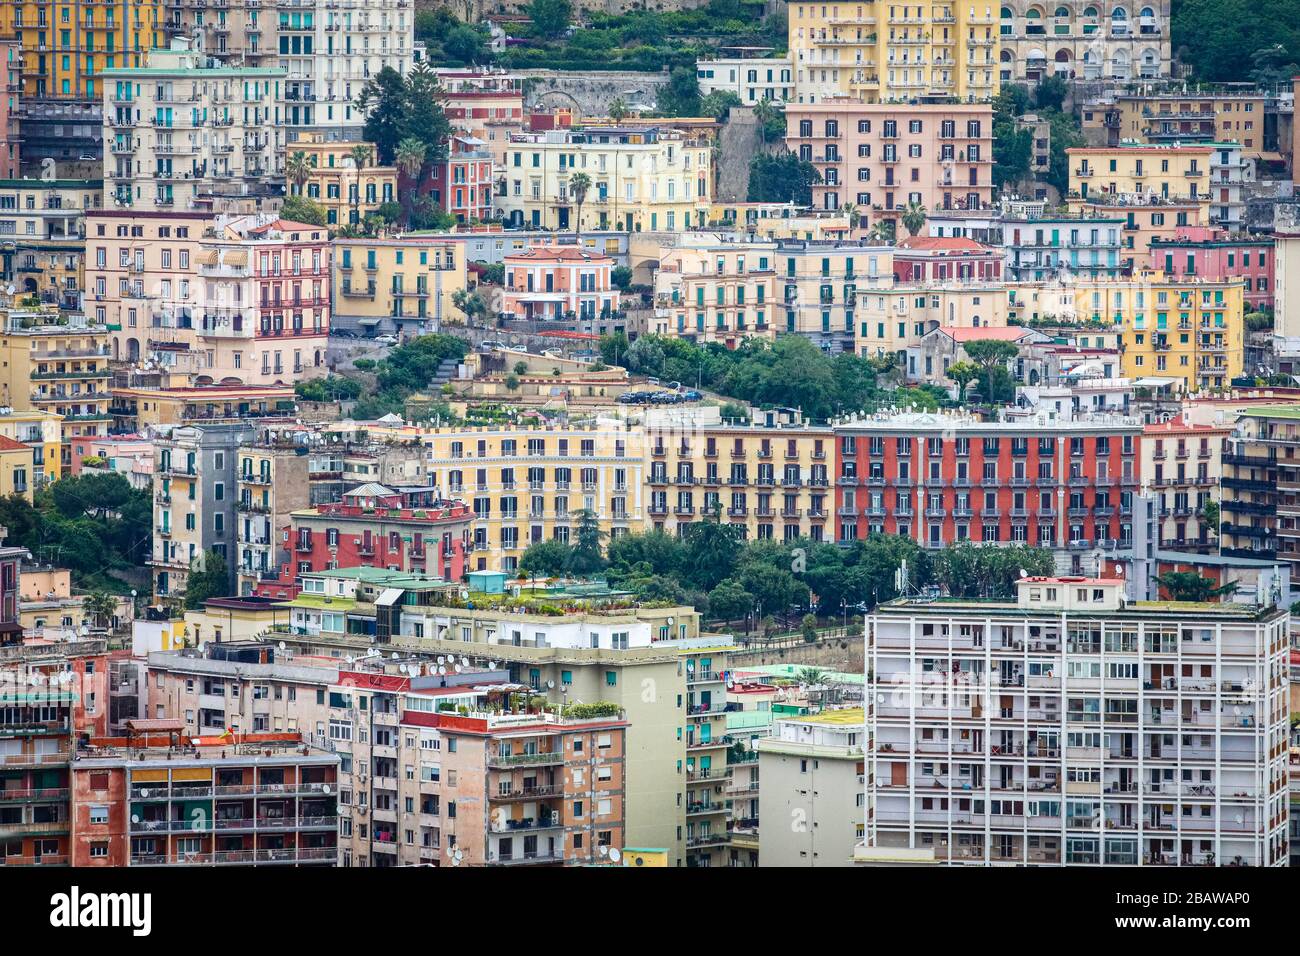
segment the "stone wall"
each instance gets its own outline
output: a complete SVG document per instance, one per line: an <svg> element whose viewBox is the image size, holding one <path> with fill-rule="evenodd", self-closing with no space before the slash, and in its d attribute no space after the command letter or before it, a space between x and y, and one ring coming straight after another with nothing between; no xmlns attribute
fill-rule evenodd
<svg viewBox="0 0 1300 956"><path fill-rule="evenodd" d="M669 75L667 70L656 73L636 72L611 72L607 73L565 72L538 69L513 71L525 78L525 109L540 110L568 107L586 116L604 116L613 99L621 97L627 107L654 106L659 89L668 83Z"/></svg>

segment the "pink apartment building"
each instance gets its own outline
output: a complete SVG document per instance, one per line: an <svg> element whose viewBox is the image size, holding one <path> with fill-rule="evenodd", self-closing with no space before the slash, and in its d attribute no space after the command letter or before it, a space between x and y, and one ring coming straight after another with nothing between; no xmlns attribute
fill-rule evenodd
<svg viewBox="0 0 1300 956"><path fill-rule="evenodd" d="M538 320L563 320L571 314L576 319L592 319L617 312L620 303L619 292L612 284L613 258L587 250L569 246L542 246L504 257L505 285L501 310L517 319Z"/></svg>
<svg viewBox="0 0 1300 956"><path fill-rule="evenodd" d="M1271 309L1274 304L1274 240L1271 236L1231 234L1208 227L1188 227L1180 230L1174 238L1153 238L1150 243L1149 264L1151 268L1176 277L1188 276L1201 277L1217 281L1239 278L1244 282L1244 301L1248 310Z"/></svg>
<svg viewBox="0 0 1300 956"><path fill-rule="evenodd" d="M437 205L463 223L472 220L483 222L490 220L494 185L493 174L494 160L485 140L465 135L453 135L449 140L447 158L433 164L427 191Z"/></svg>
<svg viewBox="0 0 1300 956"><path fill-rule="evenodd" d="M1002 249L984 245L966 237L909 236L898 241L894 249L893 269L895 280L905 283L969 279L991 280L1000 278L1005 255Z"/></svg>
<svg viewBox="0 0 1300 956"><path fill-rule="evenodd" d="M898 219L898 213L914 201L930 210L976 209L989 207L992 197L992 107L987 104L872 104L830 99L816 104L787 104L787 145L798 157L815 165L823 181L813 186L813 207L830 211L854 204L873 221Z"/></svg>

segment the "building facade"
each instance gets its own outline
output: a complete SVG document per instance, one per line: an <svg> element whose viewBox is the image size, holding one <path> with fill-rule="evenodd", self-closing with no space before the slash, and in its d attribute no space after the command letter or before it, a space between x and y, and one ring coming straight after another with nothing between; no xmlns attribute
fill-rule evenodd
<svg viewBox="0 0 1300 956"><path fill-rule="evenodd" d="M1171 76L1170 0L1149 0L1136 4L1109 4L1088 0L1068 0L1061 2L1030 0L1007 0L999 7L999 77L1001 84L1024 83L1032 86L1051 75L1079 81L1156 79Z"/></svg>

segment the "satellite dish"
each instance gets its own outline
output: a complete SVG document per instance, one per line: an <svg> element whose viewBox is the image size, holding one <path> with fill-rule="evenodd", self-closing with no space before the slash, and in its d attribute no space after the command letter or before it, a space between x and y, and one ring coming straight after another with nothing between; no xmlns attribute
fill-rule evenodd
<svg viewBox="0 0 1300 956"><path fill-rule="evenodd" d="M330 785L326 784L322 788L322 792L325 794L329 794L331 791Z"/></svg>
<svg viewBox="0 0 1300 956"><path fill-rule="evenodd" d="M446 660L445 656L437 656L437 663L440 665L445 664Z"/></svg>
<svg viewBox="0 0 1300 956"><path fill-rule="evenodd" d="M346 664L352 665L355 661L354 657L351 654L345 657Z"/></svg>
<svg viewBox="0 0 1300 956"><path fill-rule="evenodd" d="M462 670L462 667L459 663L454 666L454 671L459 674Z"/></svg>
<svg viewBox="0 0 1300 956"><path fill-rule="evenodd" d="M599 855L603 857L607 857L609 853L609 846L601 845L598 849Z"/></svg>
<svg viewBox="0 0 1300 956"><path fill-rule="evenodd" d="M616 864L620 862L621 858L621 851L615 847L609 847L609 857L610 861Z"/></svg>
<svg viewBox="0 0 1300 956"><path fill-rule="evenodd" d="M286 644L282 639L278 645L279 650L284 651L286 648Z"/></svg>
<svg viewBox="0 0 1300 956"><path fill-rule="evenodd" d="M142 797L146 798L150 795L150 791L147 788L140 791ZM136 819L134 816L132 820Z"/></svg>
<svg viewBox="0 0 1300 956"><path fill-rule="evenodd" d="M395 660L399 657L398 656L397 652L393 651L395 652L391 652L390 658L391 660Z"/></svg>
<svg viewBox="0 0 1300 956"><path fill-rule="evenodd" d="M497 663L494 661L489 662L488 666L490 670L495 670L497 667Z"/></svg>
<svg viewBox="0 0 1300 956"><path fill-rule="evenodd" d="M407 665L404 663L399 665L399 673L406 674L408 669Z"/></svg>
<svg viewBox="0 0 1300 956"><path fill-rule="evenodd" d="M471 663L467 657L462 657L461 662L462 666L468 667Z"/></svg>
<svg viewBox="0 0 1300 956"><path fill-rule="evenodd" d="M555 686L554 680L547 680L547 690L553 690Z"/></svg>
<svg viewBox="0 0 1300 956"><path fill-rule="evenodd" d="M136 823L140 822L140 818L137 814L132 814L131 819L131 823ZM144 791L142 791L142 795L147 796L147 793Z"/></svg>
<svg viewBox="0 0 1300 956"><path fill-rule="evenodd" d="M1019 568L1019 577L1023 579L1029 577L1028 572L1023 568Z"/></svg>
<svg viewBox="0 0 1300 956"><path fill-rule="evenodd" d="M445 666L440 665L438 668L438 675L446 675L447 671Z"/></svg>

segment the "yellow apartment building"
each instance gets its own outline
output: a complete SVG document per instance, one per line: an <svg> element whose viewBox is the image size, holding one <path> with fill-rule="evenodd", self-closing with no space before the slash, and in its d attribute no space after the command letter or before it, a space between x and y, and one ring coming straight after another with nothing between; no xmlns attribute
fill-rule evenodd
<svg viewBox="0 0 1300 956"><path fill-rule="evenodd" d="M1225 389L1243 371L1243 285L1238 281L1169 282L1149 272L1133 279L1079 282L1075 291L1077 316L1085 320L1116 323L1121 329L1122 376L1133 379L1155 377L1176 379L1186 391Z"/></svg>
<svg viewBox="0 0 1300 956"><path fill-rule="evenodd" d="M607 541L628 532L645 530L644 483L646 468L644 433L612 420L585 426L534 428L498 427L432 429L421 436L427 447L427 481L448 497L463 500L475 510L474 547L469 563L471 569L514 571L529 544L552 539L576 543L577 513L585 509L594 513Z"/></svg>
<svg viewBox="0 0 1300 956"><path fill-rule="evenodd" d="M1208 198L1210 186L1210 167L1213 150L1209 145L1122 145L1114 147L1078 147L1068 149L1070 195L1088 199L1098 194L1155 196L1162 200Z"/></svg>
<svg viewBox="0 0 1300 956"><path fill-rule="evenodd" d="M460 243L453 239L430 237L336 239L333 259L331 328L366 335L385 333L408 336L438 331L444 323L461 324L466 316L454 303L454 295L467 287L466 263Z"/></svg>
<svg viewBox="0 0 1300 956"><path fill-rule="evenodd" d="M1118 93L1112 105L1089 108L1120 140L1140 140L1154 144L1175 142L1235 142L1241 144L1246 155L1258 157L1264 150L1265 111L1267 100L1263 92L1251 86L1244 85L1239 89L1219 89L1202 92L1190 91Z"/></svg>
<svg viewBox="0 0 1300 956"><path fill-rule="evenodd" d="M34 500L35 476L34 449L29 445L18 440L0 436L0 497L7 498L16 495L20 496L30 503Z"/></svg>
<svg viewBox="0 0 1300 956"><path fill-rule="evenodd" d="M33 480L37 487L58 479L62 473L62 415L37 409L19 410L9 408L0 412L0 436L27 444L33 451L32 474Z"/></svg>
<svg viewBox="0 0 1300 956"><path fill-rule="evenodd" d="M644 127L600 127L513 134L506 148L505 193L494 198L509 223L533 229L620 229L629 232L675 232L706 225L710 215L712 179L710 145L704 133L652 126ZM581 172L591 181L580 211L570 188L571 179Z"/></svg>
<svg viewBox="0 0 1300 956"><path fill-rule="evenodd" d="M655 275L652 333L682 337L699 343L714 342L733 349L748 338L774 339L779 301L777 294L774 243L741 243L717 241L721 238L713 235L710 242L686 242L674 248L665 248Z"/></svg>
<svg viewBox="0 0 1300 956"><path fill-rule="evenodd" d="M102 182L97 180L70 180L14 179L0 181L0 237L6 241L0 249L0 279L14 286L17 295L36 298L42 305L53 305L70 312L82 308L84 264L84 214L100 205Z"/></svg>
<svg viewBox="0 0 1300 956"><path fill-rule="evenodd" d="M159 0L122 0L116 4L89 0L15 0L0 7L0 36L19 38L22 52L21 97L24 110L23 127L24 149L33 155L76 163L99 139L97 106L105 89L101 74L108 69L143 66L149 50L162 44L163 3Z"/></svg>
<svg viewBox="0 0 1300 956"><path fill-rule="evenodd" d="M878 2L811 3L794 0L788 7L788 43L795 70L795 96L798 103L815 103L837 95L873 103L906 102L929 95L953 97L966 102L990 100L998 91L1000 51L998 5L940 2L913 5Z"/></svg>
<svg viewBox="0 0 1300 956"><path fill-rule="evenodd" d="M291 159L299 152L303 153L310 168L310 176L301 187L290 179L288 186L293 194L301 194L324 207L329 225L358 224L377 211L382 204L396 201L397 171L395 167L376 165L376 147L369 143L326 141L321 133L307 133L286 147L287 158ZM357 161L363 154L364 158L358 167Z"/></svg>
<svg viewBox="0 0 1300 956"><path fill-rule="evenodd" d="M12 310L3 316L0 328L0 403L18 410L36 409L62 415L61 469L69 468L72 437L106 435L111 421L109 410L109 347L106 327L88 322L82 314L61 314L54 308L29 311Z"/></svg>
<svg viewBox="0 0 1300 956"><path fill-rule="evenodd" d="M690 525L716 513L720 521L740 527L747 540L765 539L790 540L800 537L831 541L834 533L827 533L834 491L829 483L833 452L833 433L828 427L725 423L656 428L648 433L647 511L649 527L682 536Z"/></svg>
<svg viewBox="0 0 1300 956"><path fill-rule="evenodd" d="M858 293L856 352L866 358L896 354L903 362L907 348L919 346L923 337L936 328L998 328L1007 326L1007 297L1004 285L976 280L967 280L960 283L951 281L901 285L890 288L868 289Z"/></svg>

